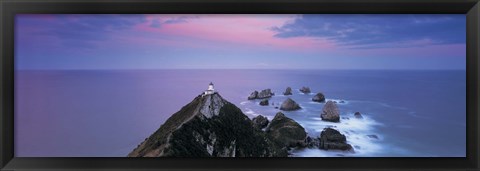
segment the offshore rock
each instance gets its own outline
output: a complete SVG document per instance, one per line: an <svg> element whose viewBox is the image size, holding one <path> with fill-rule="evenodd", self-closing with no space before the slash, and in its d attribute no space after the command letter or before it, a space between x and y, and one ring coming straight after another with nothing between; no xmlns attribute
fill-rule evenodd
<svg viewBox="0 0 480 171"><path fill-rule="evenodd" d="M271 97L275 94L271 92L271 89L266 89L264 90L263 90L258 94L257 99L260 99L269 98Z"/></svg>
<svg viewBox="0 0 480 171"><path fill-rule="evenodd" d="M261 100L259 104L262 106L268 106L269 104L269 103L268 99L263 99L262 102Z"/></svg>
<svg viewBox="0 0 480 171"><path fill-rule="evenodd" d="M320 143L319 147L320 149L331 150L329 149L341 150L345 151L349 150L353 150L352 146L351 145L346 143L346 137L338 131L334 129L330 128L326 128L321 132L320 137Z"/></svg>
<svg viewBox="0 0 480 171"><path fill-rule="evenodd" d="M321 103L325 102L325 98L324 94L320 93L317 93L312 99L312 101L317 102L321 102Z"/></svg>
<svg viewBox="0 0 480 171"><path fill-rule="evenodd" d="M300 90L302 93L307 94L311 93L311 91L309 87L302 87Z"/></svg>
<svg viewBox="0 0 480 171"><path fill-rule="evenodd" d="M261 99L269 98L273 96L275 94L270 90L272 89L265 89L260 92L256 91L252 92L248 98L248 100Z"/></svg>
<svg viewBox="0 0 480 171"><path fill-rule="evenodd" d="M332 122L339 122L340 120L340 113L336 104L332 101L328 101L324 106L321 115L322 120Z"/></svg>
<svg viewBox="0 0 480 171"><path fill-rule="evenodd" d="M281 110L287 111L291 111L301 109L301 107L294 101L290 98L287 99L281 104L280 109Z"/></svg>
<svg viewBox="0 0 480 171"><path fill-rule="evenodd" d="M292 91L291 87L287 87L284 93L282 94L287 95L292 95Z"/></svg>
<svg viewBox="0 0 480 171"><path fill-rule="evenodd" d="M360 112L355 112L354 114L355 118L362 119L363 119L363 117Z"/></svg>
<svg viewBox="0 0 480 171"><path fill-rule="evenodd" d="M257 98L258 96L258 91L255 91L251 93L249 97L248 95L248 100L252 100Z"/></svg>

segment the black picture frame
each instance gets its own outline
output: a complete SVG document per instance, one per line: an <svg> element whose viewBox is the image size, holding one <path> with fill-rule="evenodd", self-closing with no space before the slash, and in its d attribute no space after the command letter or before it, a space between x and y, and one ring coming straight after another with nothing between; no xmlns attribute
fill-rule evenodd
<svg viewBox="0 0 480 171"><path fill-rule="evenodd" d="M65 170L101 169L156 170L170 170L174 169L193 170L357 170L387 169L416 170L435 169L458 170L479 170L480 139L479 100L479 59L480 6L478 0L335 0L135 0L1 0L0 4L1 32L0 38L1 42L0 107L0 169L5 170L22 170L27 169L50 170L56 169ZM320 14L324 13L341 14L465 14L467 21L467 124L467 156L463 158L440 157L436 158L381 158L377 157L355 158L93 158L34 158L14 157L14 34L15 14L33 14L51 13L60 14L135 14L139 13L154 14L278 14Z"/></svg>

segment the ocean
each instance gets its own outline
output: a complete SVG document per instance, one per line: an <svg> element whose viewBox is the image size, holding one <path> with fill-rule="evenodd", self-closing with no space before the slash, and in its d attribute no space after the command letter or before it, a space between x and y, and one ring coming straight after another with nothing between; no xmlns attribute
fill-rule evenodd
<svg viewBox="0 0 480 171"><path fill-rule="evenodd" d="M252 91L270 88L276 95L269 100L277 105L287 98L283 93L287 87L292 87L293 96L288 96L299 103L302 110L282 113L300 123L311 137L317 137L325 126L334 127L347 136L347 142L354 147L355 152L329 151L314 149L292 149L292 157L335 157L339 156L356 157L466 157L466 70L455 71L439 70L426 71L418 70L243 70L17 70L15 77L15 157L124 157L146 138L159 128L165 120L204 91L210 82L214 83L215 89L222 97L236 105L248 116L252 118L260 114L272 119L279 110L271 106L259 106L259 100L246 100ZM311 102L311 98L318 92L325 94L326 99L345 103L337 103L342 118L340 123L325 122L319 118L324 103ZM311 87L312 94L303 94L298 90L303 86ZM364 119L358 119L353 116L354 111L362 113Z"/></svg>

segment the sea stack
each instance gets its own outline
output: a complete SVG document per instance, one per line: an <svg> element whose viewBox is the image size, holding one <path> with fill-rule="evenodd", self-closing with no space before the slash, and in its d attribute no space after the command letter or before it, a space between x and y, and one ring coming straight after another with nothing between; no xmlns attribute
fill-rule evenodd
<svg viewBox="0 0 480 171"><path fill-rule="evenodd" d="M292 95L292 91L291 87L287 87L284 93L282 94L287 95Z"/></svg>
<svg viewBox="0 0 480 171"><path fill-rule="evenodd" d="M251 93L249 97L248 95L248 100L253 100L257 98L258 96L258 91L255 91Z"/></svg>
<svg viewBox="0 0 480 171"><path fill-rule="evenodd" d="M260 92L256 91L252 92L248 98L248 100L261 99L269 98L273 96L275 94L270 90L272 89L265 89Z"/></svg>
<svg viewBox="0 0 480 171"><path fill-rule="evenodd" d="M325 98L324 94L320 93L317 93L312 99L312 101L317 102L324 103L325 102Z"/></svg>
<svg viewBox="0 0 480 171"><path fill-rule="evenodd" d="M287 99L281 104L280 109L281 110L287 111L291 111L301 109L301 107L294 101L290 98Z"/></svg>
<svg viewBox="0 0 480 171"><path fill-rule="evenodd" d="M333 149L346 151L349 150L353 150L352 146L351 145L346 143L346 137L338 131L334 129L330 128L326 128L321 132L320 137L320 141L319 148L322 149L328 150Z"/></svg>
<svg viewBox="0 0 480 171"><path fill-rule="evenodd" d="M302 87L300 90L302 93L307 94L311 93L311 91L309 87Z"/></svg>
<svg viewBox="0 0 480 171"><path fill-rule="evenodd" d="M332 101L328 101L324 106L321 115L322 120L326 121L335 122L339 122L340 120L340 113L336 104Z"/></svg>

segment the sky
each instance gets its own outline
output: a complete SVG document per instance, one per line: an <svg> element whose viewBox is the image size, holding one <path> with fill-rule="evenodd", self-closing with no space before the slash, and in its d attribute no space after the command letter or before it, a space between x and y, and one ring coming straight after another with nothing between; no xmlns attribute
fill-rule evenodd
<svg viewBox="0 0 480 171"><path fill-rule="evenodd" d="M55 70L110 69L354 69L437 70L465 69L466 61L466 19L464 14L391 14L387 15L371 14L339 14L279 15L252 14L246 15L173 15L107 14L22 14L16 16L15 31L15 68L20 70L51 69Z"/></svg>

